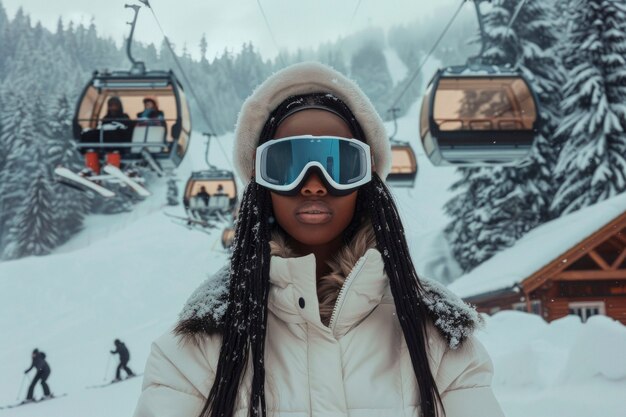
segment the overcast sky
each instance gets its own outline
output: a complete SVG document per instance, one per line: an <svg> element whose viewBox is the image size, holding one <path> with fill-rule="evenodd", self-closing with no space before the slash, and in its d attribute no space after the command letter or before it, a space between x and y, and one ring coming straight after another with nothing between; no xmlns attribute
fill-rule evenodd
<svg viewBox="0 0 626 417"><path fill-rule="evenodd" d="M354 18L352 18L359 0L260 0L280 48L294 49L298 47L314 46L324 41L334 40L351 32L371 25L387 28L394 25L416 20L421 17L439 19L445 24L461 0L362 0ZM264 56L273 57L277 51L263 18L256 0L150 0L168 36L178 48L186 43L189 51L196 57L200 56L198 45L202 34L206 33L209 45L208 59L227 48L237 50L243 43L252 40ZM100 34L113 37L119 44L128 32L127 22L133 17L130 9L124 9L124 5L134 0L0 0L11 18L20 6L32 17L33 23L40 20L45 27L55 30L60 15L66 23L70 20L88 24L93 18ZM160 43L161 37L153 18L147 9L140 14L136 35L139 41Z"/></svg>

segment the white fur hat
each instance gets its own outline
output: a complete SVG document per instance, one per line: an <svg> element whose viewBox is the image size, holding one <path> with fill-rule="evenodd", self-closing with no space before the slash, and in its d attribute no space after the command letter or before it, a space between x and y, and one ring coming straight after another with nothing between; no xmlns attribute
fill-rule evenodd
<svg viewBox="0 0 626 417"><path fill-rule="evenodd" d="M365 141L371 147L376 172L384 180L389 172L391 165L391 149L389 140L381 118L368 98L354 82L332 68L317 62L306 62L293 65L279 71L268 78L246 99L239 114L235 131L234 158L237 174L244 184L248 183L254 172L254 157L262 130L271 113L285 100L291 96L315 93L331 93L345 103L355 116L365 135Z"/></svg>

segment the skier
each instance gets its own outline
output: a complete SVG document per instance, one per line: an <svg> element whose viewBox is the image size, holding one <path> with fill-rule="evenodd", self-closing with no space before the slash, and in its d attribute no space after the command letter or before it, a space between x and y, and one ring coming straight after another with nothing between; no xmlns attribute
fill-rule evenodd
<svg viewBox="0 0 626 417"><path fill-rule="evenodd" d="M31 402L35 401L33 396L36 384L40 381L44 392L43 398L48 398L53 396L50 391L49 387L46 382L51 372L51 370L46 360L45 361L46 356L44 352L40 352L36 347L32 353L32 362L31 367L24 371L25 375L34 368L36 369L36 373L29 387L25 402Z"/></svg>
<svg viewBox="0 0 626 417"><path fill-rule="evenodd" d="M405 416L490 417L504 416L490 386L493 370L489 355L472 333L482 322L477 312L441 285L416 275L399 215L384 180L390 170L391 150L386 128L371 103L355 83L333 69L318 63L301 63L285 68L270 77L245 101L236 126L234 153L238 175L246 187L239 211L235 241L229 264L195 291L183 309L176 327L153 342L135 417L269 415L278 416ZM274 153L291 155L275 163ZM326 170L329 156L333 162L332 174Z"/></svg>
<svg viewBox="0 0 626 417"><path fill-rule="evenodd" d="M120 373L123 368L126 373L128 378L134 376L134 374L131 369L127 365L130 358L130 354L125 344L118 339L115 339L114 342L116 350L109 352L112 354L119 354L120 362L117 368L116 372L116 376L113 382L117 382L121 380L121 376Z"/></svg>

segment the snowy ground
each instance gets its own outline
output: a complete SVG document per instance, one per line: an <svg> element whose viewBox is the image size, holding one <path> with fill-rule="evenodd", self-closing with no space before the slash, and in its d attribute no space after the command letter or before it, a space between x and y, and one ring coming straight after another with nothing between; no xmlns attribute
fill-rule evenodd
<svg viewBox="0 0 626 417"><path fill-rule="evenodd" d="M554 417L558 416L577 417L622 417L626 415L624 404L626 389L626 326L605 316L593 316L583 325L577 316L568 316L548 324L536 315L513 311L505 311L486 318L486 329L478 334L492 357L495 370L493 384L495 394L502 406L507 417Z"/></svg>
<svg viewBox="0 0 626 417"><path fill-rule="evenodd" d="M185 300L199 283L228 260L219 243L221 230L211 235L188 230L171 222L164 214L165 188L162 183L153 185L156 194L137 206L133 212L114 216L93 216L87 220L85 230L51 255L0 263L0 405L15 403L24 370L30 365L30 352L35 346L46 352L53 371L48 383L56 394L68 393L68 397L0 412L0 416L33 417L103 417L132 415L140 390L141 378L100 389L84 388L114 377L113 363L106 367L114 338L121 338L131 350L131 369L141 372L152 341L172 324ZM624 407L620 402L626 389L626 329L601 317L594 317L585 326L568 317L548 325L535 316L505 312L488 319L487 329L479 335L492 355L496 369L494 389L508 416L624 417ZM400 123L398 138L412 141L418 154L419 174L414 189L394 190L418 270L439 279L437 268L447 257L440 233L447 220L440 207L450 197L446 189L456 177L453 169L435 168L426 160L417 141L418 109L417 104ZM189 172L205 168L203 137L195 133L190 151L179 171L182 187ZM223 155L216 144L212 144L212 162L223 168L232 148L232 134L220 139L227 155ZM25 385L20 392L20 399L25 396Z"/></svg>

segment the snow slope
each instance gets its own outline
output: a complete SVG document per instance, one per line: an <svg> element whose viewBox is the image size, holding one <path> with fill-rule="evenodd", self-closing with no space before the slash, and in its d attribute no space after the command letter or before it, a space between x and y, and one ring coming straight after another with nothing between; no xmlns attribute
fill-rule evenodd
<svg viewBox="0 0 626 417"><path fill-rule="evenodd" d="M393 84L395 85L402 81L406 76L408 74L409 70L400 58L394 48L388 48L383 51L392 79Z"/></svg>
<svg viewBox="0 0 626 417"><path fill-rule="evenodd" d="M558 416L577 417L621 417L625 415L623 402L626 385L626 326L605 316L593 316L584 324L574 315L547 323L536 315L514 311L502 311L490 317L486 316L486 329L477 334L491 355L494 365L493 389L507 417L554 417Z"/></svg>

